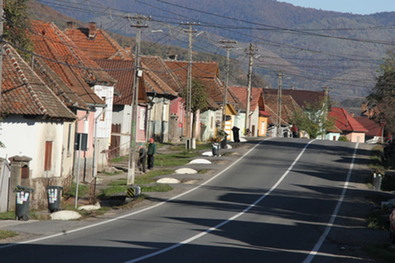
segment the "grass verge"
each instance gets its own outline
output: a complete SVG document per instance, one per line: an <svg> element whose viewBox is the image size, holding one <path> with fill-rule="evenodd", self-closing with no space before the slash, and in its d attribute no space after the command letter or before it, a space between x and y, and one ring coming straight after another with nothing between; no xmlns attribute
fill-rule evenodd
<svg viewBox="0 0 395 263"><path fill-rule="evenodd" d="M174 173L174 169L163 169L161 170L153 170L143 175L140 175L135 178L135 184L141 186L142 192L164 192L172 190L171 186L160 184L155 184L155 177L166 175ZM116 180L110 183L108 187L102 190L99 196L100 198L107 197L114 195L118 193L123 193L127 191L127 180L124 178Z"/></svg>
<svg viewBox="0 0 395 263"><path fill-rule="evenodd" d="M0 230L0 239L4 239L14 237L20 235L16 232L7 230Z"/></svg>

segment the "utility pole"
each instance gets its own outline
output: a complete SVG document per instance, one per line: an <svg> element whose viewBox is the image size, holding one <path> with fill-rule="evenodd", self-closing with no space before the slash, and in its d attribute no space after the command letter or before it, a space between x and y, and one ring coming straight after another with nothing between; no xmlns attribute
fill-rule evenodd
<svg viewBox="0 0 395 263"><path fill-rule="evenodd" d="M136 40L135 51L134 64L134 68L133 75L134 73L133 84L133 95L132 99L131 120L130 142L129 151L128 173L127 178L127 185L133 185L135 181L136 152L137 132L138 103L139 79L142 76L142 72L140 68L140 55L141 33L142 29L149 26L143 23L143 21L147 21L151 19L145 16L139 15L130 18L136 21L136 24L130 26L136 28L137 28Z"/></svg>
<svg viewBox="0 0 395 263"><path fill-rule="evenodd" d="M252 81L253 60L253 58L255 51L254 45L251 42L248 50L249 60L248 79L247 97L246 100L246 107L245 126L245 133L246 135L250 134L251 130L250 129L250 113L251 101Z"/></svg>
<svg viewBox="0 0 395 263"><path fill-rule="evenodd" d="M283 74L280 70L280 72L278 72L278 83L277 102L277 118L278 116L277 123L277 137L280 137L281 133L281 128L282 110L282 80Z"/></svg>
<svg viewBox="0 0 395 263"><path fill-rule="evenodd" d="M228 93L229 81L229 77L230 51L237 43L237 41L229 40L222 40L218 42L222 45L221 47L226 49L226 71L225 86L223 103L222 122L222 130L225 130L226 114L226 106L228 103Z"/></svg>
<svg viewBox="0 0 395 263"><path fill-rule="evenodd" d="M187 81L186 100L187 126L187 139L189 140L189 144L187 148L192 148L193 143L192 142L193 137L192 128L192 66L193 60L192 56L193 40L193 34L198 32L197 31L193 29L193 26L199 25L199 23L191 22L181 23L189 28L185 30L186 34L187 32L189 37L188 46L188 62Z"/></svg>

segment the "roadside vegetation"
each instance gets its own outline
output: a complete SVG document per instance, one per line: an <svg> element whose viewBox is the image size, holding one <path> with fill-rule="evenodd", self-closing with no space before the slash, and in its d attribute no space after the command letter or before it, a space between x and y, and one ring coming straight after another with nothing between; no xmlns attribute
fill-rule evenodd
<svg viewBox="0 0 395 263"><path fill-rule="evenodd" d="M3 239L14 237L19 235L19 234L13 231L5 230L0 230L0 240Z"/></svg>
<svg viewBox="0 0 395 263"><path fill-rule="evenodd" d="M388 158L385 153L385 145L377 145L372 149L369 167L372 171L372 173L380 174L382 175L381 190L386 191L395 191L395 178L385 171L391 170L395 168L393 158ZM381 206L381 201L387 201L387 197L376 195L371 197L372 201L376 206L370 213L367 218L367 224L369 228L377 230L382 230L389 231L389 223L388 218L391 208L386 206ZM367 247L366 249L368 253L381 262L395 262L395 250L391 243L389 238L387 244L378 244L374 246ZM368 183L374 185L373 175L368 178Z"/></svg>

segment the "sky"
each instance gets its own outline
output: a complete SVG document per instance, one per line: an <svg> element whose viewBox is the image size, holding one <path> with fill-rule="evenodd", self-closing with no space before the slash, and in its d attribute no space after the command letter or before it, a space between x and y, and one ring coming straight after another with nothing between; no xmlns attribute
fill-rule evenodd
<svg viewBox="0 0 395 263"><path fill-rule="evenodd" d="M395 0L276 0L279 2L285 2L290 3L297 6L308 7L325 10L332 11L344 12L356 14L371 14L379 12L386 12L395 11Z"/></svg>

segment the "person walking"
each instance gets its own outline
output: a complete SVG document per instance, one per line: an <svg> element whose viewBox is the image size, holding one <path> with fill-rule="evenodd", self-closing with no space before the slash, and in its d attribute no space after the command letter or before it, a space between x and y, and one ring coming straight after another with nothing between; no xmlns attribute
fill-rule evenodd
<svg viewBox="0 0 395 263"><path fill-rule="evenodd" d="M137 163L139 171L143 174L146 172L146 161L147 153L145 148L142 143L141 145L140 143L139 148L139 156L138 163Z"/></svg>
<svg viewBox="0 0 395 263"><path fill-rule="evenodd" d="M148 163L147 168L149 169L153 169L154 165L154 155L156 152L156 145L153 138L151 138L148 147L147 155L148 157Z"/></svg>

